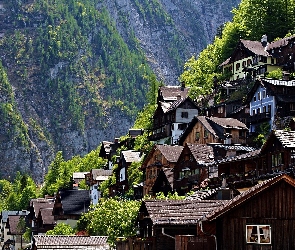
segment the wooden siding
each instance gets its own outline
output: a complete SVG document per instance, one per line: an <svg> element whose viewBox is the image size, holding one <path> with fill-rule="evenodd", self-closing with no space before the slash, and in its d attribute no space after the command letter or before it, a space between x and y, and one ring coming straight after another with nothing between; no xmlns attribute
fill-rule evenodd
<svg viewBox="0 0 295 250"><path fill-rule="evenodd" d="M192 130L185 139L183 145L184 145L187 143L192 143L192 144L196 143L200 144L215 143L220 142L218 139L214 138L214 137L208 130L208 136L206 137L204 137L205 130L206 130L204 126L198 121L195 125ZM199 134L199 140L196 140L196 135L197 131Z"/></svg>
<svg viewBox="0 0 295 250"><path fill-rule="evenodd" d="M295 207L294 203L295 197L295 188L285 182L279 182L263 192L258 194L242 205L232 210L224 216L217 219L216 224L218 247L219 250L235 249L240 250L246 250L259 249L263 250L274 249L281 249L288 250L295 249L295 242L293 238L295 234ZM246 241L246 224L259 225L271 225L271 244L267 245L247 244Z"/></svg>

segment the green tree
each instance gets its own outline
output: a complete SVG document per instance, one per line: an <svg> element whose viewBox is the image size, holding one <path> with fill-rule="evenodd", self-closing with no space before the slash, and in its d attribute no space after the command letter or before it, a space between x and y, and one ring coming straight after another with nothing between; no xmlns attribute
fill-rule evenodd
<svg viewBox="0 0 295 250"><path fill-rule="evenodd" d="M135 222L139 209L140 205L140 201L134 201L119 199L100 199L99 203L89 212L84 214L78 222L78 230L82 230L86 229L90 235L94 235L109 236L108 241L109 239L110 244L114 244L117 237L126 237L134 235L136 231L134 226Z"/></svg>
<svg viewBox="0 0 295 250"><path fill-rule="evenodd" d="M64 223L59 223L54 227L55 228L46 232L46 235L74 235L75 230L69 225Z"/></svg>

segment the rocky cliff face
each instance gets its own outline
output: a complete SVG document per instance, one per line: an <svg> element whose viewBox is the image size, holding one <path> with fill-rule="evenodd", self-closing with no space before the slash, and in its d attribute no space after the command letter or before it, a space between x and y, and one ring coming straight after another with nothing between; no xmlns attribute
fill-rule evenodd
<svg viewBox="0 0 295 250"><path fill-rule="evenodd" d="M39 58L26 58L26 63L22 65L13 50L17 50L16 37L24 38L24 43L29 46L30 42L36 35L38 25L42 25L42 15L34 17L34 22L29 22L29 16L25 16L21 25L12 20L17 11L8 1L0 0L0 19L1 25L0 36L6 38L11 37L11 48L0 42L0 54L3 67L7 73L12 92L10 100L2 85L0 88L1 112L0 145L0 178L6 178L13 177L16 171L26 172L32 175L35 180L40 183L43 179L49 165L58 150L63 151L66 160L75 155L84 155L97 147L104 140L111 140L127 133L129 128L133 126L134 118L118 107L107 106L108 99L104 99L104 89L99 89L100 82L86 89L78 84L77 91L83 102L82 112L84 116L83 123L83 129L73 126L74 117L64 116L66 107L60 109L56 102L63 104L63 100L56 100L55 87L48 87L50 80L55 80L63 69L67 69L67 62L59 62L45 72L41 72ZM116 27L126 44L130 43L130 33L134 34L145 55L146 60L158 77L167 85L176 85L184 62L193 55L197 55L206 45L212 41L218 27L231 18L230 10L240 1L204 0L199 1L187 0L166 0L140 1L134 0L101 0L96 6L98 10L106 9L115 23ZM100 105L100 115L96 108L91 108L94 104L89 100L95 98L89 95L90 89L96 96L94 101ZM149 15L143 9L148 7L143 3L153 3L153 8ZM30 0L23 3L28 10L36 1ZM57 116L62 116L62 122L55 121ZM40 82L40 74L48 76ZM26 57L25 53L20 57ZM19 31L12 36L13 32Z"/></svg>

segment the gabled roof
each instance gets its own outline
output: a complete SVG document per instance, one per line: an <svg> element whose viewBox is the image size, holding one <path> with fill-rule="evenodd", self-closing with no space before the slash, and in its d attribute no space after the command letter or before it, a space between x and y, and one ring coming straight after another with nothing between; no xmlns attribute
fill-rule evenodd
<svg viewBox="0 0 295 250"><path fill-rule="evenodd" d="M123 157L127 163L138 162L142 159L142 153L138 151L130 150L126 150L128 151L122 151L121 153Z"/></svg>
<svg viewBox="0 0 295 250"><path fill-rule="evenodd" d="M197 124L198 121L205 127L208 132L212 134L215 138L225 139L226 138L222 129L228 129L226 128L235 129L239 129L248 130L247 126L245 124L234 118L223 118L213 117L199 116L195 116L189 124L179 139L179 143L182 144L188 134L192 131L193 127Z"/></svg>
<svg viewBox="0 0 295 250"><path fill-rule="evenodd" d="M162 154L167 160L168 161L172 163L174 162L175 163L177 162L180 155L183 149L183 147L182 146L174 145L173 146L169 145L155 145L155 146Z"/></svg>
<svg viewBox="0 0 295 250"><path fill-rule="evenodd" d="M295 35L293 35L289 37L286 37L282 39L275 41L274 41L269 44L268 43L267 50L268 51L269 51L273 49L283 47L288 45L290 40L294 39L295 37Z"/></svg>
<svg viewBox="0 0 295 250"><path fill-rule="evenodd" d="M270 56L270 55L265 49L265 47L263 47L261 42L259 41L254 41L242 39L240 39L240 40L236 47L231 56L218 66L223 66L233 62L234 60L234 56L242 47L244 48L251 54L265 56Z"/></svg>
<svg viewBox="0 0 295 250"><path fill-rule="evenodd" d="M198 109L197 104L189 97L185 97L187 98L182 98L178 100L173 102L173 104L172 102L170 106L166 111L166 112L170 112L174 110L175 110L180 107L183 103L188 102L192 103L196 108L197 109Z"/></svg>
<svg viewBox="0 0 295 250"><path fill-rule="evenodd" d="M194 144L188 143L186 144L193 156L197 163L201 165L206 164L213 164L214 162L214 154L213 149L212 147L205 144Z"/></svg>
<svg viewBox="0 0 295 250"><path fill-rule="evenodd" d="M73 247L77 247L75 249L85 249L88 247L96 247L100 246L105 248L93 248L96 249L101 249L99 250L109 249L107 241L108 237L106 236L73 236L51 235L34 235L34 242L38 249L39 249L43 247L49 248L48 247L57 249L58 248L65 247L62 249L67 248L69 248L69 246L72 246L71 249L74 249Z"/></svg>
<svg viewBox="0 0 295 250"><path fill-rule="evenodd" d="M263 191L280 182L283 181L291 185L295 188L295 180L289 176L287 175L280 175L280 176L267 180L261 183L256 185L227 202L224 205L212 210L210 214L209 212L206 216L206 220L210 221L215 219L225 214L226 213L230 212L230 210L237 207L237 206L241 206L247 201L251 199L255 196L263 192Z"/></svg>
<svg viewBox="0 0 295 250"><path fill-rule="evenodd" d="M59 191L59 193L61 201L64 214L65 215L79 215L88 211L90 204L89 190L78 190L72 189L74 190L63 190Z"/></svg>
<svg viewBox="0 0 295 250"><path fill-rule="evenodd" d="M53 210L53 208L41 208L39 213L42 218L43 224L49 225L53 225L57 223L56 222L54 219Z"/></svg>
<svg viewBox="0 0 295 250"><path fill-rule="evenodd" d="M8 216L9 230L10 234L15 235L21 234L20 233L18 229L18 225L21 217L20 215L10 215Z"/></svg>
<svg viewBox="0 0 295 250"><path fill-rule="evenodd" d="M8 216L13 215L28 215L29 211L25 210L21 211L11 211L3 210L1 213L1 219L3 223L7 223Z"/></svg>
<svg viewBox="0 0 295 250"><path fill-rule="evenodd" d="M226 128L239 129L243 129L247 130L248 129L246 125L240 121L234 118L223 118L213 117L209 117L209 120L213 122L226 129Z"/></svg>
<svg viewBox="0 0 295 250"><path fill-rule="evenodd" d="M53 197L52 199L40 198L36 198L38 199L31 199L30 202L30 206L34 208L33 209L35 217L37 217L39 212L41 208L53 208L54 206L54 201Z"/></svg>
<svg viewBox="0 0 295 250"><path fill-rule="evenodd" d="M230 162L241 161L243 160L256 158L258 157L261 151L259 148L258 150L254 150L250 152L243 154L232 157L226 158L221 159L223 160L218 161L218 163L226 163Z"/></svg>
<svg viewBox="0 0 295 250"><path fill-rule="evenodd" d="M179 95L181 98L185 98L188 96L189 88L182 87L178 86L161 86L159 89L159 94L164 102L167 102L176 101Z"/></svg>
<svg viewBox="0 0 295 250"><path fill-rule="evenodd" d="M101 180L105 180L106 179L110 176L112 175L112 170L96 169L92 169L93 180L97 180L97 181Z"/></svg>
<svg viewBox="0 0 295 250"><path fill-rule="evenodd" d="M262 153L266 150L269 143L271 137L273 137L277 138L282 145L283 148L288 148L292 149L295 148L295 131L276 130L272 130L266 141L262 147L261 150Z"/></svg>
<svg viewBox="0 0 295 250"><path fill-rule="evenodd" d="M85 174L89 173L90 172L74 172L72 176L73 179L85 179Z"/></svg>
<svg viewBox="0 0 295 250"><path fill-rule="evenodd" d="M216 200L190 201L191 200L143 200L142 204L140 209L145 208L149 216L152 221L154 226L157 225L195 225L207 214L224 204L224 201Z"/></svg>

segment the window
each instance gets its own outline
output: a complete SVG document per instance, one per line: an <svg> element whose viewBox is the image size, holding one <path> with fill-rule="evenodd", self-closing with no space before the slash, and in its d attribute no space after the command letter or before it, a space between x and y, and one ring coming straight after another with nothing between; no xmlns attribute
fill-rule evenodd
<svg viewBox="0 0 295 250"><path fill-rule="evenodd" d="M205 128L204 133L204 138L208 138L208 132Z"/></svg>
<svg viewBox="0 0 295 250"><path fill-rule="evenodd" d="M240 63L237 63L236 66L236 70L239 70L240 66Z"/></svg>
<svg viewBox="0 0 295 250"><path fill-rule="evenodd" d="M254 95L253 100L255 103L256 99L256 95Z"/></svg>
<svg viewBox="0 0 295 250"><path fill-rule="evenodd" d="M266 113L266 106L263 106L263 113Z"/></svg>
<svg viewBox="0 0 295 250"><path fill-rule="evenodd" d="M188 118L188 112L181 112L181 117L184 118Z"/></svg>
<svg viewBox="0 0 295 250"><path fill-rule="evenodd" d="M178 124L178 130L185 130L187 126L187 124L185 123L181 124Z"/></svg>
<svg viewBox="0 0 295 250"><path fill-rule="evenodd" d="M258 92L257 97L258 100L261 100L261 96L260 92Z"/></svg>
<svg viewBox="0 0 295 250"><path fill-rule="evenodd" d="M247 243L264 244L271 244L271 229L270 225L246 225L246 241Z"/></svg>
<svg viewBox="0 0 295 250"><path fill-rule="evenodd" d="M197 142L200 138L200 134L201 133L197 132L195 134L195 139Z"/></svg>
<svg viewBox="0 0 295 250"><path fill-rule="evenodd" d="M262 93L262 98L265 98L266 96L266 91L264 89Z"/></svg>

